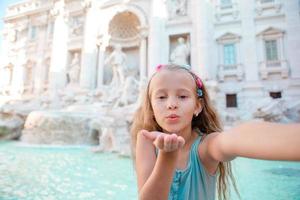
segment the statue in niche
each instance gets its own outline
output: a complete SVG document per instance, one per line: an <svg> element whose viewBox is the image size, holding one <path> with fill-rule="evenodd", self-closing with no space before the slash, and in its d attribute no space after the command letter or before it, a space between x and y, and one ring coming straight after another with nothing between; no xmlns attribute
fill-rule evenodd
<svg viewBox="0 0 300 200"><path fill-rule="evenodd" d="M28 61L24 66L24 75L25 89L30 92L32 92L34 81L34 63L32 61Z"/></svg>
<svg viewBox="0 0 300 200"><path fill-rule="evenodd" d="M78 84L79 80L80 68L80 64L79 53L77 52L75 52L72 59L70 63L70 66L68 71L67 74L70 86L71 85Z"/></svg>
<svg viewBox="0 0 300 200"><path fill-rule="evenodd" d="M113 74L112 75L112 79L110 85L113 86L120 86L124 84L125 78L124 72L125 72L127 55L122 51L122 47L119 45L115 45L113 52L111 53L105 61L105 64L109 65L112 69Z"/></svg>
<svg viewBox="0 0 300 200"><path fill-rule="evenodd" d="M71 29L71 34L75 36L80 36L82 34L83 30L83 23L77 18L79 17L74 17L73 19L73 23Z"/></svg>
<svg viewBox="0 0 300 200"><path fill-rule="evenodd" d="M181 65L188 65L188 58L190 53L189 46L185 41L186 40L182 37L179 37L177 41L178 41L178 43L174 50L172 52L170 57L170 61L173 63Z"/></svg>
<svg viewBox="0 0 300 200"><path fill-rule="evenodd" d="M7 78L6 85L11 85L12 81L13 73L13 65L10 63L4 67L4 73L8 76L6 76Z"/></svg>
<svg viewBox="0 0 300 200"><path fill-rule="evenodd" d="M175 18L177 16L186 16L187 14L187 0L171 0L170 5L171 3L170 8L171 6L170 13L170 18Z"/></svg>
<svg viewBox="0 0 300 200"><path fill-rule="evenodd" d="M44 83L46 86L49 82L50 68L50 58L46 58L44 61L45 70L44 71L44 77L43 75L44 79Z"/></svg>

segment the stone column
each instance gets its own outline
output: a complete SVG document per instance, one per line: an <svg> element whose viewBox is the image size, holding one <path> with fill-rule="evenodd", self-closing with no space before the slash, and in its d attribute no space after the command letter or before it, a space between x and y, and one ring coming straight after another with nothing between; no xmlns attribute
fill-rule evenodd
<svg viewBox="0 0 300 200"><path fill-rule="evenodd" d="M81 88L92 89L96 87L97 71L97 27L94 23L98 21L96 13L96 8L94 8L91 1L87 0L83 2L83 4L86 14L85 24L84 31L84 41L82 54L81 65L80 84Z"/></svg>
<svg viewBox="0 0 300 200"><path fill-rule="evenodd" d="M65 87L66 83L66 76L67 54L67 47L68 35L67 16L68 18L66 11L64 10L65 6L63 0L61 0L56 2L54 7L51 11L51 15L55 18L54 27L53 39L52 48L51 58L50 71L50 90L57 90L57 89Z"/></svg>
<svg viewBox="0 0 300 200"><path fill-rule="evenodd" d="M98 58L97 75L97 88L101 88L103 86L104 82L104 61L105 51L107 46L107 42L105 42L103 36L102 38L102 35L98 37L98 43L97 41L98 47Z"/></svg>
<svg viewBox="0 0 300 200"><path fill-rule="evenodd" d="M236 44L235 42L236 48L236 64L238 65L242 63L241 60L241 50L240 46L241 44L240 40L237 40Z"/></svg>
<svg viewBox="0 0 300 200"><path fill-rule="evenodd" d="M167 19L167 11L165 1L158 0L154 0L152 1L151 10L151 16L149 30L149 40L148 63L149 68L148 73L148 74L152 74L154 71L156 66L159 64L167 63L168 61L168 55L165 43L168 39L168 35L166 34L165 27L165 23Z"/></svg>
<svg viewBox="0 0 300 200"><path fill-rule="evenodd" d="M197 22L194 30L191 35L191 39L190 43L196 45L191 45L191 60L192 68L200 75L202 79L213 79L215 75L213 63L212 55L214 51L213 49L214 45L213 30L213 17L212 13L213 8L211 3L207 1L192 1L192 5L191 8L192 12L192 16Z"/></svg>
<svg viewBox="0 0 300 200"><path fill-rule="evenodd" d="M17 51L16 56L15 66L13 70L12 93L14 95L22 95L25 89L26 67L27 62L26 53L26 39L22 37L21 41L18 41L17 47L15 50Z"/></svg>
<svg viewBox="0 0 300 200"><path fill-rule="evenodd" d="M140 56L139 61L140 79L141 81L145 79L143 78L147 76L147 39L146 30L145 28L141 28L140 31L140 39L139 56Z"/></svg>
<svg viewBox="0 0 300 200"><path fill-rule="evenodd" d="M38 32L42 32L38 34L38 41L41 41L39 42L38 43L38 55L36 61L36 66L34 80L34 93L40 94L39 93L43 92L44 88L45 76L45 69L46 71L44 64L45 48L47 48L46 41L47 31L46 26L41 24L40 27L39 25L41 31Z"/></svg>
<svg viewBox="0 0 300 200"><path fill-rule="evenodd" d="M0 62L0 95L2 91L1 90L5 90L9 88L7 87L10 86L9 81L10 78L12 78L12 68L10 69L11 73L9 73L9 69L8 67L10 64L9 57L9 50L10 45L13 46L10 43L9 38L13 36L9 34L9 30L5 29L3 31L2 49L2 57ZM12 37L13 41L15 41L15 37ZM14 30L11 34L15 34Z"/></svg>
<svg viewBox="0 0 300 200"><path fill-rule="evenodd" d="M282 34L280 38L279 36L278 43L278 48L276 49L279 49L278 56L278 60L279 58L280 62L282 62L286 59L284 53L285 51L284 50L283 39L283 35Z"/></svg>

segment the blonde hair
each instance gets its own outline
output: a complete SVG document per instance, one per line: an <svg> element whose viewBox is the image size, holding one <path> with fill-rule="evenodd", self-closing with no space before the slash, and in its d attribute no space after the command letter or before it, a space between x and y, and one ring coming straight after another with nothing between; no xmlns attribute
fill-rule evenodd
<svg viewBox="0 0 300 200"><path fill-rule="evenodd" d="M134 116L133 123L131 128L132 148L132 154L134 160L135 158L135 148L137 136L140 130L144 129L150 131L162 131L162 129L155 120L150 98L149 88L152 78L157 72L152 75L149 81L146 89L144 92L142 101ZM192 128L200 130L202 134L207 135L214 132L221 132L222 130L221 124L218 116L210 100L206 87L202 83L202 87L201 87L203 94L199 101L201 101L202 106L202 110L197 117L193 117L192 124ZM238 196L239 196L233 175L230 162L220 162L218 166L218 178L217 183L218 198L219 200L224 199L224 200L228 199L229 192L228 187L229 181L230 179ZM195 80L195 74L183 66L172 64L168 65L163 65L162 69L172 71L183 70L192 75ZM162 67L160 65L159 69Z"/></svg>

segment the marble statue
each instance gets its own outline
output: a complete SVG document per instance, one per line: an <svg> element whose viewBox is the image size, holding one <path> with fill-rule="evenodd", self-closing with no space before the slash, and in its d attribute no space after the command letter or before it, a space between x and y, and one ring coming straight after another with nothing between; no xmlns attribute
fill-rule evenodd
<svg viewBox="0 0 300 200"><path fill-rule="evenodd" d="M186 40L182 37L179 37L177 41L178 43L174 50L172 52L170 57L170 61L173 63L183 65L188 65L188 57L190 53L189 46L185 41Z"/></svg>
<svg viewBox="0 0 300 200"><path fill-rule="evenodd" d="M7 86L11 85L12 81L13 73L13 68L14 66L10 63L2 67L1 71L2 71L1 73L5 74L5 79L4 77L3 83L6 87ZM1 80L0 82L1 84Z"/></svg>
<svg viewBox="0 0 300 200"><path fill-rule="evenodd" d="M28 60L19 66L21 74L21 78L19 84L20 82L21 86L19 90L18 91L19 94L30 93L34 92L33 91L34 81L35 66L35 62L31 61L32 60Z"/></svg>
<svg viewBox="0 0 300 200"><path fill-rule="evenodd" d="M112 69L113 74L112 77L111 86L119 86L124 84L125 78L124 72L126 67L126 60L127 56L126 55L122 50L121 46L119 45L115 45L113 52L111 53L105 61L105 64L110 66Z"/></svg>
<svg viewBox="0 0 300 200"><path fill-rule="evenodd" d="M115 107L122 106L126 106L128 105L136 102L138 90L139 82L136 80L134 76L127 76L125 80L124 86L122 88L121 95L119 99L116 102L114 106Z"/></svg>
<svg viewBox="0 0 300 200"><path fill-rule="evenodd" d="M170 8L170 18L175 18L177 16L183 16L187 15L187 0L171 0L170 5L171 3Z"/></svg>
<svg viewBox="0 0 300 200"><path fill-rule="evenodd" d="M75 19L74 17L73 22L70 29L72 35L77 36L78 36L82 35L83 29L83 23L80 19L76 18Z"/></svg>
<svg viewBox="0 0 300 200"><path fill-rule="evenodd" d="M78 83L79 81L80 68L80 64L79 53L75 52L77 53L74 53L73 58L70 64L70 67L68 71L69 84L73 85Z"/></svg>
<svg viewBox="0 0 300 200"><path fill-rule="evenodd" d="M262 119L266 121L277 122L288 122L289 120L285 115L285 110L286 112L287 108L285 105L283 100L281 99L272 99L271 97L267 97L258 103L256 109L253 113L253 117L256 118Z"/></svg>
<svg viewBox="0 0 300 200"><path fill-rule="evenodd" d="M30 61L23 67L25 67L24 80L27 86L31 86L33 83L34 74L32 73L34 73L33 69L34 71L33 67L34 69L33 65L35 65Z"/></svg>
<svg viewBox="0 0 300 200"><path fill-rule="evenodd" d="M102 116L95 119L94 119L89 122L89 135L95 134L95 132L99 134L97 135L99 143L97 144L100 144L91 150L94 152L101 152L107 150L112 150L113 140L114 135L113 134L113 128L112 123L113 125L115 121L114 120L112 117Z"/></svg>

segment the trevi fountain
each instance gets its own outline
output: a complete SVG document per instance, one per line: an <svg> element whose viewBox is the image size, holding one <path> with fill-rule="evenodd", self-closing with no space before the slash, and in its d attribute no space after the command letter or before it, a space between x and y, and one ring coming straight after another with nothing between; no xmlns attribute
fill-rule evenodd
<svg viewBox="0 0 300 200"><path fill-rule="evenodd" d="M210 94L226 128L238 123L249 120L261 120L286 123L300 122L300 37L300 3L296 1L265 1L259 0L248 2L240 0L224 1L202 0L26 0L8 6L4 17L3 41L0 70L0 139L5 140L19 140L22 144L64 146L85 145L92 152L114 152L118 155L130 156L130 127L134 113L141 100L141 95L157 64L174 63L189 65L204 81L208 87Z"/></svg>

